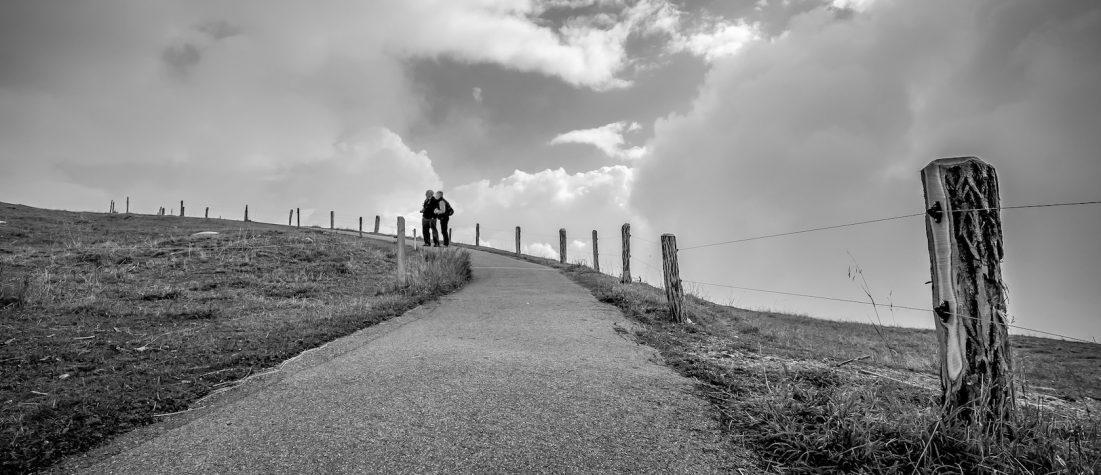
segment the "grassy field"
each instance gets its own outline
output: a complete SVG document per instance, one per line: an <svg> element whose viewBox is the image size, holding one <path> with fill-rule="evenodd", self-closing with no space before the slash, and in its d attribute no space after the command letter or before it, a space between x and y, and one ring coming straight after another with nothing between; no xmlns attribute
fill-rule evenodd
<svg viewBox="0 0 1101 475"><path fill-rule="evenodd" d="M310 348L400 314L422 302L461 287L470 276L469 255L461 250L410 253L411 287L398 287L393 278L396 263L393 244L314 230L298 230L262 224L188 218L48 211L0 203L0 275L0 473L21 473L44 467L64 456L83 451L119 433L157 421L162 415L184 410L204 396L233 387L237 382ZM212 236L192 236L201 231L218 232Z"/></svg>
<svg viewBox="0 0 1101 475"><path fill-rule="evenodd" d="M659 350L668 365L699 382L699 390L714 404L723 426L733 442L755 452L760 471L778 473L1101 473L1101 345L1021 336L1012 337L1021 411L1009 437L988 437L941 423L935 337L932 331L822 320L801 316L733 308L689 297L690 326L669 324L664 291L641 283L621 284L617 279L578 265L562 265L543 258L524 259L558 268L589 290L600 300L615 305L641 325L634 338Z"/></svg>

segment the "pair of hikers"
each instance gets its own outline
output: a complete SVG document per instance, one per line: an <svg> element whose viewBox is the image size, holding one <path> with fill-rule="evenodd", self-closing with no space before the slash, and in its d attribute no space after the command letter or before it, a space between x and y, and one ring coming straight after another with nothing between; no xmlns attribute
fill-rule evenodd
<svg viewBox="0 0 1101 475"><path fill-rule="evenodd" d="M448 200L444 199L442 191L427 190L421 211L422 217L422 232L425 246L440 247L440 232L437 228L437 222L441 226L443 235L443 246L447 248L450 244L449 217L455 213Z"/></svg>

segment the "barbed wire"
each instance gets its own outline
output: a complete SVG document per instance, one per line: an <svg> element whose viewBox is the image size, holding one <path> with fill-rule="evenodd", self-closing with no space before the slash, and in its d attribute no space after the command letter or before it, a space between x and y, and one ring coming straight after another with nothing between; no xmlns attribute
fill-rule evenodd
<svg viewBox="0 0 1101 475"><path fill-rule="evenodd" d="M768 290L746 287L686 280L682 280L682 282L694 284L748 291L793 296L839 302L862 304L891 309L900 309L923 312L936 313L933 309L894 304L885 304L872 301L822 296L792 292ZM1007 327L1063 338L1069 340L1096 344L1097 342L1027 327L1006 323ZM980 320L976 317L953 313L948 314L967 319Z"/></svg>
<svg viewBox="0 0 1101 475"><path fill-rule="evenodd" d="M849 227L881 222L911 218L925 215L925 212L895 216L828 226L819 227L766 235L757 236L727 241L683 247L677 251L683 251L743 242L785 236Z"/></svg>
<svg viewBox="0 0 1101 475"><path fill-rule="evenodd" d="M925 212L916 213L868 220L799 230L758 236L706 244L682 247L677 251L683 251L716 246L785 236L828 230L876 223L924 216ZM1068 202L1024 205L1005 206L989 208L980 208L956 210L952 210L953 213L958 213L980 211L996 211L1016 209L1057 207L1101 204L1101 200L1093 201Z"/></svg>

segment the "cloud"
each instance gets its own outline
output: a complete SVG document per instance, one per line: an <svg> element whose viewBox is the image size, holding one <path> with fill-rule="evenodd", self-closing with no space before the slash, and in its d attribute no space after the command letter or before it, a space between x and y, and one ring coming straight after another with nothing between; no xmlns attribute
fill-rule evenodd
<svg viewBox="0 0 1101 475"><path fill-rule="evenodd" d="M479 87L474 87L472 90L472 95L476 102L481 103L483 100L483 92L481 88Z"/></svg>
<svg viewBox="0 0 1101 475"><path fill-rule="evenodd" d="M594 146L610 157L631 161L640 159L646 155L646 148L637 146L628 146L624 137L625 133L639 130L641 126L636 122L619 121L595 128L576 130L563 133L555 137L548 142L549 145L572 144L586 144Z"/></svg>
<svg viewBox="0 0 1101 475"><path fill-rule="evenodd" d="M669 47L674 51L685 50L708 61L713 61L719 58L734 55L747 44L760 38L757 27L741 22L718 22L705 29L688 34L678 35Z"/></svg>
<svg viewBox="0 0 1101 475"><path fill-rule="evenodd" d="M631 205L657 228L675 231L682 247L920 211L923 203L917 170L937 157L979 154L999 168L1005 204L1084 199L1096 194L1101 136L1088 128L1101 122L1101 99L1094 86L1101 82L1101 63L1092 46L1101 41L1101 5L1089 1L1050 3L991 1L872 2L864 12L841 16L823 7L792 18L788 32L770 41L749 43L736 56L718 59L689 111L656 122L647 159L638 163ZM863 292L845 274L854 259L864 270L878 297L907 305L928 306L928 257L922 220L912 219L681 252L683 279L860 299ZM1006 270L1018 324L1071 332L1088 325L1094 335L1101 333L1087 298L1101 271L1080 256L1096 256L1097 212L1082 208L1065 214L1005 212ZM724 301L732 295L743 305L780 308L865 321L876 316L864 308L703 287ZM931 315L886 312L884 322L931 326ZM1063 316L1059 322L1043 317L1052 313Z"/></svg>
<svg viewBox="0 0 1101 475"><path fill-rule="evenodd" d="M626 222L641 223L627 207L635 174L630 167L617 165L571 174L562 169L548 170L530 173L517 170L511 175L495 181L483 180L463 185L446 192L458 211L451 221L461 242L473 241L475 223L480 223L483 239L499 244L502 249L514 250L514 231L516 226L522 227L522 242L523 246L548 245L528 249L541 249L544 256L557 258L558 230L565 226L570 244L569 253L570 263L583 258L591 262L591 248L584 244L591 239L591 230L597 230L602 240L607 239L608 245L619 240L619 227ZM617 269L619 252L610 252L617 246L607 248L601 265L608 269Z"/></svg>

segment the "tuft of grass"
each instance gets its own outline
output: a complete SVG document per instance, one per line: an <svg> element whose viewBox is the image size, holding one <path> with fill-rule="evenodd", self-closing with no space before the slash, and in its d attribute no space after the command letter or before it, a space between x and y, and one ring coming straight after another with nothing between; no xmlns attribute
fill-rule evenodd
<svg viewBox="0 0 1101 475"><path fill-rule="evenodd" d="M0 203L6 225L0 229L0 328L0 473L22 473L42 469L64 456L86 450L112 436L159 420L159 415L184 410L200 399L313 347L403 313L417 305L462 286L470 276L469 255L464 251L411 253L410 266L416 286L394 286L396 264L392 244L318 231L210 219L56 212ZM218 231L214 238L191 237L197 231Z"/></svg>

